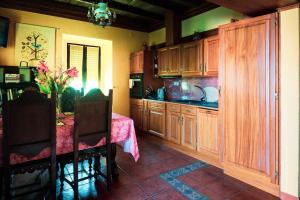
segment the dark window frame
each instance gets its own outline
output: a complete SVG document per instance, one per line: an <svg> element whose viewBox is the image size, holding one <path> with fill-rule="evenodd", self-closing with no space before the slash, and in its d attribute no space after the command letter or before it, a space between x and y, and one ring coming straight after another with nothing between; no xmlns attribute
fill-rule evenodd
<svg viewBox="0 0 300 200"><path fill-rule="evenodd" d="M101 47L99 46L88 45L73 43L67 43L67 68L68 70L71 66L70 65L70 48L72 45L75 46L79 46L83 47L83 51L82 68L82 85L84 89L86 87L87 75L87 48L90 47L98 48L99 49L98 60L98 84L102 83L101 82Z"/></svg>

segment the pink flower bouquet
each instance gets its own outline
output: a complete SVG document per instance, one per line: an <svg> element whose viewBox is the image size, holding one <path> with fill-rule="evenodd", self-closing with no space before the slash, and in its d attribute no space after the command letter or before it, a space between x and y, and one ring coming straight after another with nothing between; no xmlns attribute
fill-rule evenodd
<svg viewBox="0 0 300 200"><path fill-rule="evenodd" d="M71 68L64 71L63 71L61 67L59 67L53 72L52 72L44 61L41 61L34 72L36 82L38 85L42 93L49 94L50 94L52 90L56 90L57 94L61 94L66 87L69 83L69 81L78 76L78 71L75 66Z"/></svg>

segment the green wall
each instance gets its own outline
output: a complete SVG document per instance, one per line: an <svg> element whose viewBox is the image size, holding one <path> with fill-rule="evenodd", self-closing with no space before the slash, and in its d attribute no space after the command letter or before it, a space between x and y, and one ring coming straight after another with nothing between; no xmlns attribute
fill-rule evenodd
<svg viewBox="0 0 300 200"><path fill-rule="evenodd" d="M222 7L217 8L209 11L195 16L182 21L182 37L188 36L194 34L195 31L200 32L201 32L216 28L220 25L230 23L230 22L232 18L236 19L240 19L243 15L242 14L226 8ZM149 45L157 44L165 42L165 28L163 28L150 33L149 34L149 40L148 38Z"/></svg>

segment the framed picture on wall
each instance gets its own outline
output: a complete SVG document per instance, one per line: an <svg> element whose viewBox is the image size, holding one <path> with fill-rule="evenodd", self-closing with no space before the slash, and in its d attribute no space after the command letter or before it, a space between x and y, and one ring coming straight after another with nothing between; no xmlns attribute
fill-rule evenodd
<svg viewBox="0 0 300 200"><path fill-rule="evenodd" d="M54 67L55 65L55 44L56 30L55 28L26 24L20 23L16 23L15 40L15 62L16 66L24 65L25 62L29 66L37 66L40 61L43 60L47 62L49 66Z"/></svg>

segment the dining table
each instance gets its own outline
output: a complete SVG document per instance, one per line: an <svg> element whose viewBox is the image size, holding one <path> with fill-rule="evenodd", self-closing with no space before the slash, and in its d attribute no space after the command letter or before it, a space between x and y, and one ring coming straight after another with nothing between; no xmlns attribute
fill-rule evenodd
<svg viewBox="0 0 300 200"><path fill-rule="evenodd" d="M135 130L133 120L128 117L118 114L112 113L111 137L112 149L112 167L113 177L117 177L118 173L116 159L116 145L120 146L123 150L125 152L131 155L135 162L137 162L139 158L139 152ZM57 156L67 154L73 152L73 142L74 120L74 113L66 113L58 115L59 121L56 126L56 152ZM10 155L10 163L13 164L23 163L28 161L40 159L45 157L50 156L50 148L46 148L36 155L32 157L27 157L23 155L15 153ZM2 117L0 117L0 167L2 166L3 154L3 128ZM101 146L105 144L105 138L101 138L96 145L90 146L84 143L79 143L79 149L83 150L96 147Z"/></svg>

